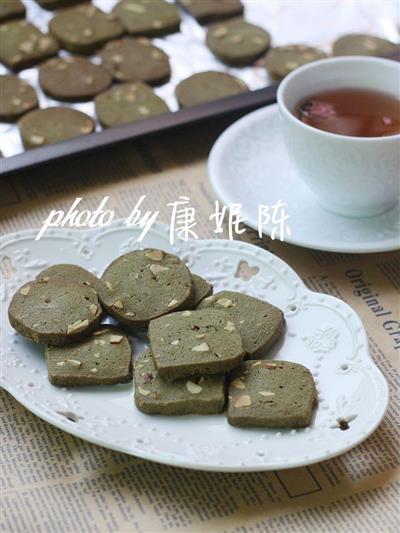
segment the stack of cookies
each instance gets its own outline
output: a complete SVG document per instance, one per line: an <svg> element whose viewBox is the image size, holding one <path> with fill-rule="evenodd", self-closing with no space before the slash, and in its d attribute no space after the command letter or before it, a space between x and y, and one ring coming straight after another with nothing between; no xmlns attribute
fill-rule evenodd
<svg viewBox="0 0 400 533"><path fill-rule="evenodd" d="M45 344L49 380L55 385L65 386L120 383L132 380L132 365L130 333L147 328L150 348L137 356L135 364L135 402L138 409L147 414L172 415L221 413L228 403L228 422L236 426L300 427L309 426L317 397L314 381L309 371L299 364L261 359L282 336L284 328L284 317L281 310L266 302L242 293L225 290L214 295L212 285L206 280L192 273L180 258L158 249L147 249L128 253L118 258L108 266L100 279L76 265L56 265L41 272L36 279L19 288L10 303L9 318L11 325L21 334L33 341ZM105 313L117 321L118 327L101 323Z"/></svg>

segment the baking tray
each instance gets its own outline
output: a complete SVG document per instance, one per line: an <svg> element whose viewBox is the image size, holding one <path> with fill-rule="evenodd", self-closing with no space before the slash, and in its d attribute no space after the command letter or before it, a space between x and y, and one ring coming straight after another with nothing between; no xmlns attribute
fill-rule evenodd
<svg viewBox="0 0 400 533"><path fill-rule="evenodd" d="M126 141L131 141L139 138L220 117L233 113L239 115L275 102L277 84L272 84L262 64L258 63L250 67L240 68L228 68L218 61L204 45L205 29L191 17L182 12L181 31L177 34L153 40L154 44L160 47L170 56L172 72L171 80L154 91L164 98L173 112L137 122L102 130L97 123L95 133L23 152L16 125L1 124L2 141L0 147L6 157L0 160L0 177L47 163L75 156ZM333 40L343 33L356 32L374 33L398 41L398 30L395 18L396 2L389 2L385 4L351 1L344 3L339 0L327 3L310 1L301 2L262 0L243 0L246 20L262 26L271 33L273 45L304 43L317 46L329 52ZM178 82L194 73L207 70L219 70L228 72L244 80L252 91L187 109L179 110L174 95L174 89ZM94 102L75 104L59 103L43 94L37 84L37 67L20 72L19 76L34 86L38 93L41 107L60 105L76 108L94 117ZM45 31L53 12L43 10L32 0L23 0L27 9L27 19ZM92 0L93 4L105 11L111 11L117 0ZM335 26L328 23L335 16ZM8 71L2 67L1 73ZM68 55L65 51L59 55ZM92 59L97 62L95 54Z"/></svg>

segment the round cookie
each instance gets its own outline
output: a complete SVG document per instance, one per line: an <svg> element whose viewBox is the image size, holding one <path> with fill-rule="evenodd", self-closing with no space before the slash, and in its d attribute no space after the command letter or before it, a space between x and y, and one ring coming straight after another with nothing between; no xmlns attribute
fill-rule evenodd
<svg viewBox="0 0 400 533"><path fill-rule="evenodd" d="M56 15L49 23L49 30L60 42L65 49L75 53L89 54L101 46L106 42L122 35L123 29L113 13L105 13L90 4L84 4L74 8L63 10Z"/></svg>
<svg viewBox="0 0 400 533"><path fill-rule="evenodd" d="M388 40L371 35L363 34L350 34L341 37L334 42L333 47L333 55L337 56L350 55L383 56L391 53L399 49L399 46Z"/></svg>
<svg viewBox="0 0 400 533"><path fill-rule="evenodd" d="M50 35L43 34L40 30L31 24L24 20L17 20L0 25L0 61L13 71L21 70L37 64L51 56L56 55L59 49L57 41Z"/></svg>
<svg viewBox="0 0 400 533"><path fill-rule="evenodd" d="M36 0L37 3L44 9L49 10L53 10L58 9L64 7L69 7L73 5L85 2L91 0Z"/></svg>
<svg viewBox="0 0 400 533"><path fill-rule="evenodd" d="M102 67L94 64L85 58L68 56L63 58L52 58L42 65L39 70L39 83L42 89L47 95L56 100L73 102L90 100L96 95L109 87L112 80L108 71Z"/></svg>
<svg viewBox="0 0 400 533"><path fill-rule="evenodd" d="M213 294L213 285L205 279L197 275L192 273L191 275L193 288L193 308L195 308L207 297Z"/></svg>
<svg viewBox="0 0 400 533"><path fill-rule="evenodd" d="M192 297L192 285L190 271L177 256L155 249L147 249L128 253L118 258L108 266L101 278L102 284L99 293L99 297L103 306L111 315L122 323L131 326L145 326L153 319L180 309L191 303Z"/></svg>
<svg viewBox="0 0 400 533"><path fill-rule="evenodd" d="M113 10L128 34L139 36L160 36L178 32L180 24L180 17L179 12L174 4L161 0L122 0L116 4Z"/></svg>
<svg viewBox="0 0 400 533"><path fill-rule="evenodd" d="M23 117L19 122L19 128L22 141L26 149L33 148L66 140L75 137L93 132L95 127L93 120L86 114L73 109L60 107L53 107L49 108L32 111Z"/></svg>
<svg viewBox="0 0 400 533"><path fill-rule="evenodd" d="M171 72L168 56L160 49L152 45L151 42L144 38L140 39L131 39L111 41L100 53L102 64L111 74L115 80L120 82L137 81L145 82L151 85L159 85L169 80Z"/></svg>
<svg viewBox="0 0 400 533"><path fill-rule="evenodd" d="M242 293L231 291L221 291L215 295L205 298L196 309L205 309L210 308L223 310L231 320L237 323L239 332L242 337L247 358L257 358L263 356L279 339L282 335L285 322L283 312L278 308L269 303L254 297Z"/></svg>
<svg viewBox="0 0 400 533"><path fill-rule="evenodd" d="M265 52L269 48L271 39L269 33L260 27L253 25L240 18L215 24L210 27L207 33L206 43L209 49L223 62L229 65L239 66L250 65Z"/></svg>
<svg viewBox="0 0 400 533"><path fill-rule="evenodd" d="M38 100L35 90L27 83L14 75L2 75L0 78L0 92L1 96L0 103L0 120L7 122L14 122L22 115L27 112L38 107Z"/></svg>
<svg viewBox="0 0 400 533"><path fill-rule="evenodd" d="M229 96L240 94L249 90L247 86L242 80L223 72L208 71L195 74L189 77L179 83L175 90L176 97L181 108L189 107Z"/></svg>
<svg viewBox="0 0 400 533"><path fill-rule="evenodd" d="M303 45L287 45L289 46L284 46L272 48L268 53L266 57L266 67L269 74L276 79L281 79L297 68L305 64L321 59L326 58L327 54L321 50Z"/></svg>
<svg viewBox="0 0 400 533"><path fill-rule="evenodd" d="M46 357L49 381L53 384L59 386L102 385L128 382L132 380L132 349L126 333L120 329L107 324L99 327L89 336L75 344L66 346L46 346L45 353Z"/></svg>
<svg viewBox="0 0 400 533"><path fill-rule="evenodd" d="M19 0L0 0L0 23L13 19L24 18L25 14L25 7L23 3Z"/></svg>
<svg viewBox="0 0 400 533"><path fill-rule="evenodd" d="M243 6L240 0L177 0L177 2L183 8L201 24L207 24L214 21L226 19L243 14Z"/></svg>
<svg viewBox="0 0 400 533"><path fill-rule="evenodd" d="M49 267L40 272L36 277L36 280L41 281L48 281L56 279L68 283L74 282L92 288L97 293L101 285L101 280L85 269L77 265L71 264L57 264Z"/></svg>
<svg viewBox="0 0 400 533"><path fill-rule="evenodd" d="M96 328L100 321L102 312L97 296L90 288L79 284L55 280L51 281L33 281L25 284L17 290L12 299L8 311L9 319L11 326L22 335L35 342L60 346L80 340Z"/></svg>
<svg viewBox="0 0 400 533"><path fill-rule="evenodd" d="M169 112L168 106L161 98L156 95L150 87L142 83L128 83L117 85L99 95L95 99L95 108L98 119L102 126L106 128L112 126L133 122Z"/></svg>

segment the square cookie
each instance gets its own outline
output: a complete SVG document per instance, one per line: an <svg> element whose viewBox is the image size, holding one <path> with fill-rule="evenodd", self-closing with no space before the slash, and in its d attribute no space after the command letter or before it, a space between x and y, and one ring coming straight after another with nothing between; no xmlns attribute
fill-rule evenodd
<svg viewBox="0 0 400 533"><path fill-rule="evenodd" d="M148 414L171 415L202 414L210 414L219 413L223 410L225 402L225 379L224 375L204 376L179 380L172 382L162 379L157 372L151 352L146 350L138 358L135 364L135 403L138 409L144 413Z"/></svg>
<svg viewBox="0 0 400 533"><path fill-rule="evenodd" d="M168 379L177 379L191 376L222 373L230 370L241 362L245 353L241 337L238 332L236 326L226 315L223 311L212 309L205 309L198 311L187 311L172 313L151 321L149 327L149 337L156 368L161 377Z"/></svg>
<svg viewBox="0 0 400 533"><path fill-rule="evenodd" d="M113 326L105 325L99 328L81 342L63 347L46 346L45 350L49 380L52 384L60 386L99 385L128 382L132 380L132 349L126 334L121 330Z"/></svg>
<svg viewBox="0 0 400 533"><path fill-rule="evenodd" d="M232 374L229 388L227 417L230 424L235 426L246 427L300 428L310 426L314 407L317 402L317 392L312 375L308 369L299 364L283 361L245 361Z"/></svg>

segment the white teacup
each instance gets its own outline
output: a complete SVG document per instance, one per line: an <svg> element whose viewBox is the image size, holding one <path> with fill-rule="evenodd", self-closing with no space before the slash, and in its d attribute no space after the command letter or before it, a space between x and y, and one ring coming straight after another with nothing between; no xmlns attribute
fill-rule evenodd
<svg viewBox="0 0 400 533"><path fill-rule="evenodd" d="M285 142L291 160L308 186L315 194L319 202L328 210L337 214L355 217L373 216L383 212L394 206L398 200L399 194L400 155L399 134L383 137L356 137L339 135L317 129L304 123L294 116L293 112L301 100L321 91L344 88L377 90L389 94L398 98L400 89L400 64L394 61L380 58L353 56L326 59L307 64L288 75L279 86L277 97Z"/></svg>

